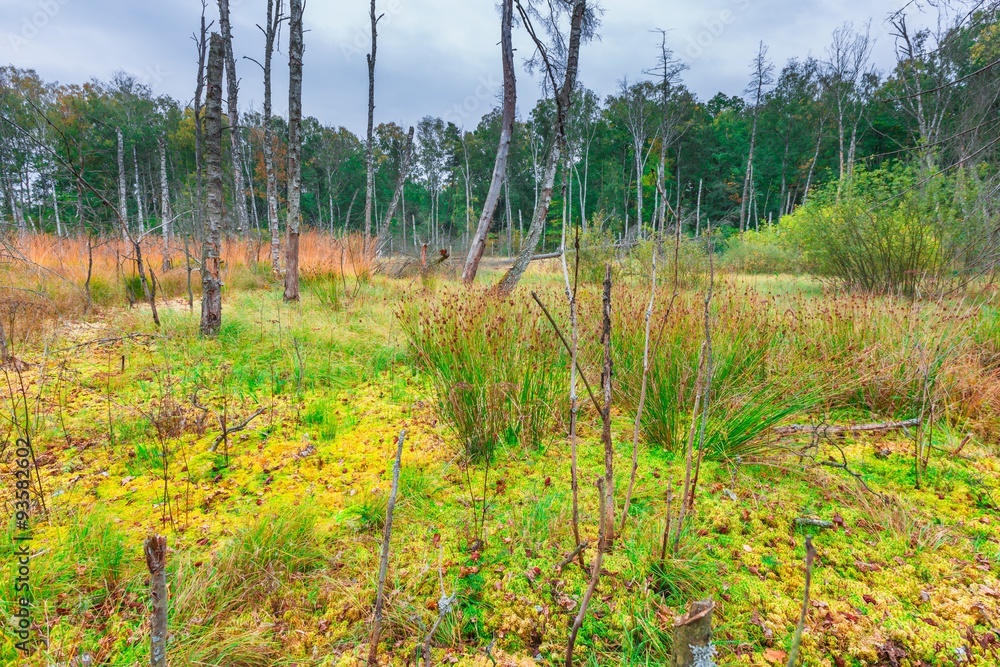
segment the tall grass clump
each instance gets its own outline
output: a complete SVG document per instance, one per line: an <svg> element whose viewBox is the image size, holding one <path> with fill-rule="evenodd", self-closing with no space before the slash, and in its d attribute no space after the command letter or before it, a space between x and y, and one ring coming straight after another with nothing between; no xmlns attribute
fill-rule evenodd
<svg viewBox="0 0 1000 667"><path fill-rule="evenodd" d="M567 362L542 315L521 298L501 299L489 291L448 292L428 303L410 302L399 310L400 322L420 366L430 374L438 396L440 414L455 430L462 442L466 455L473 459L489 458L497 447L518 444L527 447L539 446L557 410L557 402L565 388L563 381Z"/></svg>
<svg viewBox="0 0 1000 667"><path fill-rule="evenodd" d="M823 379L810 372L811 367L794 358L773 302L750 291L742 292L726 285L712 304L712 387L704 444L706 457L730 459L758 454L767 448L762 436L785 419L814 407L821 401ZM700 294L681 294L667 318L665 302L654 315L647 400L641 423L647 441L671 451L679 451L686 445L698 384L698 368L704 334L704 305ZM645 305L641 296L623 292L616 301L617 324L618 380L621 397L628 410L636 410L641 385Z"/></svg>
<svg viewBox="0 0 1000 667"><path fill-rule="evenodd" d="M179 664L223 664L235 667L262 667L276 664L283 656L281 640L272 630L274 626L260 616L270 612L279 616L288 596L286 588L292 579L317 568L324 562L325 554L315 530L315 517L306 510L293 508L279 516L264 516L238 532L209 563L182 561L171 578L177 582L172 604L171 633L174 637L173 658Z"/></svg>

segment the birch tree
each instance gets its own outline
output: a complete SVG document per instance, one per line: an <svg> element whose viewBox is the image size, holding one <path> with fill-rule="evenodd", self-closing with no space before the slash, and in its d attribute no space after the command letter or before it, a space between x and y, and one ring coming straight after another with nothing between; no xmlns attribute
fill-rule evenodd
<svg viewBox="0 0 1000 667"><path fill-rule="evenodd" d="M268 228L270 237L270 254L273 273L279 276L281 272L281 247L278 211L278 195L277 176L274 161L274 133L272 113L272 64L275 47L282 21L282 0L268 0L265 26L258 26L265 38L264 62L259 64L263 71L264 97L262 116L263 136L263 153L265 172Z"/></svg>
<svg viewBox="0 0 1000 667"><path fill-rule="evenodd" d="M552 42L547 45L533 27L529 13L523 6L520 0L515 0L521 17L535 45L543 65L546 79L556 93L556 117L552 131L553 137L547 158L539 198L527 236L522 242L522 248L513 265L497 285L497 292L503 296L513 292L527 268L541 237L551 204L558 165L566 143L566 122L578 76L580 47L584 39L592 36L597 22L593 6L588 6L587 0L565 0L559 5L548 4L551 11L545 24ZM568 41L558 28L558 14L562 11L569 11ZM557 83L557 73L560 68L559 56L565 54L561 88ZM541 18L536 11L535 16Z"/></svg>
<svg viewBox="0 0 1000 667"><path fill-rule="evenodd" d="M838 138L839 173L841 181L853 172L859 128L862 121L865 107L865 91L874 73L871 63L874 40L870 34L870 25L866 24L863 32L855 31L853 23L846 23L833 32L833 40L827 51L827 60L824 64L823 82L828 96L833 104L836 117Z"/></svg>
<svg viewBox="0 0 1000 667"><path fill-rule="evenodd" d="M233 45L230 17L229 0L218 0L220 16L220 31L225 44L225 51L227 90L227 106L230 130L230 144L233 178L233 200L238 231L245 238L249 233L249 217L245 190L243 155L243 144L238 103L239 89Z"/></svg>
<svg viewBox="0 0 1000 667"><path fill-rule="evenodd" d="M753 172L754 157L757 140L757 134L761 102L766 88L773 83L774 64L767 57L768 47L760 41L758 52L753 61L750 85L745 92L753 94L752 121L749 150L744 179L743 194L741 199L740 218L740 232L747 231L747 218Z"/></svg>
<svg viewBox="0 0 1000 667"><path fill-rule="evenodd" d="M284 301L299 301L299 239L301 219L301 162L302 140L301 132L302 110L303 28L302 19L304 8L304 0L289 0L290 12L289 37L289 129L288 152L288 197L286 265Z"/></svg>
<svg viewBox="0 0 1000 667"><path fill-rule="evenodd" d="M205 151L205 164L207 180L207 194L205 210L205 225L202 255L202 300L201 331L204 336L216 336L220 330L222 314L221 281L221 230L224 213L222 162L222 90L225 47L224 41L218 33L212 33L207 64Z"/></svg>
<svg viewBox="0 0 1000 667"><path fill-rule="evenodd" d="M471 243L469 253L462 274L463 282L467 284L474 282L482 256L484 252L488 235L500 198L507 171L507 165L513 134L516 111L516 76L512 42L513 0L502 0L501 38L502 65L504 78L503 93L503 107L501 123L501 134L490 185L476 231Z"/></svg>

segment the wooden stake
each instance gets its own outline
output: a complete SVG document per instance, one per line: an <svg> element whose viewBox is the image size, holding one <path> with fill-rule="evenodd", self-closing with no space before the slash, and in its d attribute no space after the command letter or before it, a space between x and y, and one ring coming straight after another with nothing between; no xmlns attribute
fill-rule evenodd
<svg viewBox="0 0 1000 667"><path fill-rule="evenodd" d="M705 662L715 653L711 642L712 632L712 617L714 609L714 602L710 599L692 603L687 614L676 619L674 630L674 643L672 661L673 667L693 667L704 664L712 664Z"/></svg>
<svg viewBox="0 0 1000 667"><path fill-rule="evenodd" d="M150 663L151 667L167 667L166 643L167 633L167 617L168 603L165 565L167 552L165 536L154 535L147 538L144 544L144 550L147 566L150 573L150 592L152 600L151 633L151 646Z"/></svg>

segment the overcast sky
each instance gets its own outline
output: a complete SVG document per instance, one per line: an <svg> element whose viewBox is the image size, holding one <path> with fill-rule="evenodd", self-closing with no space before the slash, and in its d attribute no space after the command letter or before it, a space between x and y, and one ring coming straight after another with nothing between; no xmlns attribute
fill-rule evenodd
<svg viewBox="0 0 1000 667"><path fill-rule="evenodd" d="M833 30L848 20L860 26L871 17L877 66L887 72L893 64L893 42L884 20L903 0L605 0L600 41L583 46L580 80L603 96L614 92L621 77L638 78L655 63L659 38L652 29L668 28L671 47L691 65L683 80L705 100L720 91L739 95L746 85L750 61L761 39L770 47L770 55L779 67L790 57L822 56ZM156 91L186 102L191 99L195 81L195 49L191 37L199 22L201 0L0 0L0 61L36 70L44 79L76 84L94 78L107 80L118 69L138 75ZM377 0L384 17L380 25L375 119L411 125L425 115L440 116L470 128L496 103L501 81L498 16L493 0ZM357 133L365 127L367 94L368 6L367 0L308 0L306 11L304 111L327 124L343 125ZM261 57L264 39L255 24L263 22L267 0L231 0L237 56ZM242 107L261 105L260 68L245 58L238 61ZM275 57L275 112L287 111L287 60L283 35L282 54ZM522 114L538 98L538 85L522 70L519 74L519 92ZM531 52L525 36L515 36L519 65ZM209 0L208 17L217 17L215 0Z"/></svg>

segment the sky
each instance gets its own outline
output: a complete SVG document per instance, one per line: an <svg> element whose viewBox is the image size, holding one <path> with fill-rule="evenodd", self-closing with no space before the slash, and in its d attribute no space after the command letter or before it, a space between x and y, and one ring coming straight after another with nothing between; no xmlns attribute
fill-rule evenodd
<svg viewBox="0 0 1000 667"><path fill-rule="evenodd" d="M822 59L833 31L849 20L859 27L871 18L875 64L885 73L893 67L894 45L886 19L904 0L605 0L599 40L582 46L580 81L603 97L615 93L622 79L637 80L654 66L660 44L656 28L669 30L668 45L691 66L682 79L704 100L721 91L731 95L741 94L747 84L750 63L762 40L779 69L789 58L812 56ZM187 103L193 96L196 74L195 33L201 13L201 0L0 0L0 62L34 70L46 80L70 83L109 79L119 69L135 75L157 92ZM493 0L377 0L381 19L377 62L376 121L410 125L427 115L438 116L471 130L498 101L501 82L498 11ZM359 134L364 130L367 114L368 1L364 0L306 0L303 111L329 125L342 125ZM259 109L263 96L260 67L246 57L262 60L263 36L256 26L264 22L267 0L230 0L242 107ZM540 95L538 84L521 66L532 50L523 29L515 35L520 114L525 115ZM274 108L277 113L287 112L287 40L282 36L281 53L275 56ZM216 1L209 0L208 19L217 19Z"/></svg>

